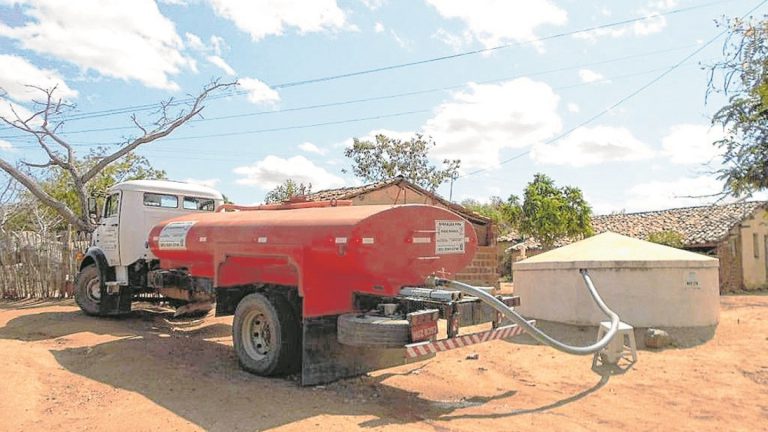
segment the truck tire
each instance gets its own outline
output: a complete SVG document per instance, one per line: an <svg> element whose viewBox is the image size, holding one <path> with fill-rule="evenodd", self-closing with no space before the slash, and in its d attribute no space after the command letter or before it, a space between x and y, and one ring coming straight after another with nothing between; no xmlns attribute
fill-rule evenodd
<svg viewBox="0 0 768 432"><path fill-rule="evenodd" d="M100 278L98 269L95 264L90 264L80 270L76 277L75 284L75 290L74 295L76 303L85 314L93 316L97 316L101 315L99 310L100 298Z"/></svg>
<svg viewBox="0 0 768 432"><path fill-rule="evenodd" d="M395 348L401 348L410 342L410 326L407 320L356 314L339 315L337 323L337 337L340 344L362 347Z"/></svg>
<svg viewBox="0 0 768 432"><path fill-rule="evenodd" d="M299 320L294 314L287 300L282 295L273 295L268 297L260 293L254 293L246 296L239 302L235 311L233 322L233 344L241 367L247 371L258 375L267 376L289 374L298 370L300 363L300 345Z"/></svg>

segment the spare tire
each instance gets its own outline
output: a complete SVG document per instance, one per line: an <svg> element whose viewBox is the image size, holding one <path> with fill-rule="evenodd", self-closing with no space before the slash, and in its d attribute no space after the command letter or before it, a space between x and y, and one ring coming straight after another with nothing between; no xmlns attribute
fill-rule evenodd
<svg viewBox="0 0 768 432"><path fill-rule="evenodd" d="M337 338L339 343L346 345L362 347L393 348L401 348L410 342L410 325L408 320L378 316L355 314L345 314L339 316L337 323Z"/></svg>

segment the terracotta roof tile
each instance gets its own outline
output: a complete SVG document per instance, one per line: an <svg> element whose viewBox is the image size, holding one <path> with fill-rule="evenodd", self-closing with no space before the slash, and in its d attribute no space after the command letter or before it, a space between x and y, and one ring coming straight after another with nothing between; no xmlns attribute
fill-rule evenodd
<svg viewBox="0 0 768 432"><path fill-rule="evenodd" d="M692 207L637 213L617 214L594 216L592 222L595 234L610 231L645 240L653 233L663 231L674 231L682 234L684 246L711 245L724 239L732 228L754 213L757 209L766 207L768 202L761 201L757 202L744 202L729 204Z"/></svg>
<svg viewBox="0 0 768 432"><path fill-rule="evenodd" d="M363 194L396 184L403 184L425 195L432 197L442 205L465 217L471 221L483 224L489 224L491 220L460 205L447 200L435 193L421 187L407 180L401 176L397 176L390 179L355 187L349 187L334 189L329 189L316 192L307 195L306 199L310 201L344 200L353 198Z"/></svg>

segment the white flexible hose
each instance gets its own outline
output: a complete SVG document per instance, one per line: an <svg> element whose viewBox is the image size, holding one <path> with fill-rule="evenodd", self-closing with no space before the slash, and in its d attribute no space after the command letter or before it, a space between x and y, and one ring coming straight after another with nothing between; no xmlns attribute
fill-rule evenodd
<svg viewBox="0 0 768 432"><path fill-rule="evenodd" d="M534 338L539 341L563 352L576 355L591 355L603 349L617 333L620 320L618 315L607 307L594 286L586 269L579 269L590 293L598 307L611 319L611 327L602 339L591 345L582 347L571 346L554 339L529 323L520 315L491 294L470 285L461 282L444 279L435 278L434 283L438 285L445 285L463 292L468 295L476 297L490 306L521 327Z"/></svg>

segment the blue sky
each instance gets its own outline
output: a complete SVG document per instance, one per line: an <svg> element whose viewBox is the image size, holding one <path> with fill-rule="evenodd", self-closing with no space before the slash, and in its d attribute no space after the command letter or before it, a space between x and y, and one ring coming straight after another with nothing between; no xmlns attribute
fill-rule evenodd
<svg viewBox="0 0 768 432"><path fill-rule="evenodd" d="M276 1L218 0L112 1L0 0L0 87L5 89L0 115L32 108L28 84L49 87L57 83L60 95L77 106L63 133L83 155L94 145L111 145L135 134L128 110L115 115L104 111L144 105L197 93L210 79L240 80L239 90L207 101L203 121L192 121L170 137L143 146L139 152L174 179L211 184L239 203L259 203L266 192L287 178L313 183L313 190L360 184L341 170L349 165L342 152L354 137L364 138L379 132L405 138L419 132L432 136L437 144L432 156L462 159L462 175L453 186L453 200L520 194L535 172L545 172L560 184L580 187L596 213L648 210L702 204L708 199L690 197L718 192L722 186L713 173L721 164L714 142L723 132L710 127L710 117L724 102L722 95L712 95L706 104L707 66L721 58L722 38L715 19L741 16L761 4L754 0L698 1L674 0L608 1L542 0L514 1L428 0L424 1L356 0ZM0 128L0 158L42 161L43 153L26 137L5 127ZM467 53L476 53L347 77L339 75ZM136 111L141 119L153 118L150 110ZM752 15L762 16L766 9L761 6ZM316 82L303 82L326 77L338 78ZM438 191L448 197L447 184Z"/></svg>

